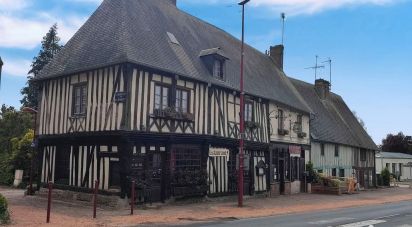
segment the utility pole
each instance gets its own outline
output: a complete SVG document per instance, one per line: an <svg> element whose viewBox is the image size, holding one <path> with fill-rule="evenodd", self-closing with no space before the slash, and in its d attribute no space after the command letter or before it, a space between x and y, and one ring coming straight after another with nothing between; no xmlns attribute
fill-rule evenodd
<svg viewBox="0 0 412 227"><path fill-rule="evenodd" d="M242 26L241 49L241 54L240 77L240 130L239 153L239 161L238 182L238 207L242 207L243 205L243 185L244 153L244 98L244 62L244 26L244 22L245 6L250 0L244 0L239 3L238 4L242 6Z"/></svg>

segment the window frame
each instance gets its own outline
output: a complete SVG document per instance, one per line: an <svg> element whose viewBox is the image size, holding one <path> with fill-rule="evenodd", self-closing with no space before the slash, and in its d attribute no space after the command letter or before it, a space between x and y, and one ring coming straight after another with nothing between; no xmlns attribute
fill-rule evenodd
<svg viewBox="0 0 412 227"><path fill-rule="evenodd" d="M337 177L337 168L332 168L332 174L330 174L334 177Z"/></svg>
<svg viewBox="0 0 412 227"><path fill-rule="evenodd" d="M154 86L154 102L153 106L154 110L164 110L170 107L170 102L171 104L170 98L171 100L171 86L167 84L161 83L155 83ZM156 87L160 87L160 105L159 103L160 107L161 108L157 108L156 97ZM165 88L167 88L167 103L165 107L164 107L163 103L164 99L163 90Z"/></svg>
<svg viewBox="0 0 412 227"><path fill-rule="evenodd" d="M345 169L341 168L339 170L339 177L342 177L340 178L345 177Z"/></svg>
<svg viewBox="0 0 412 227"><path fill-rule="evenodd" d="M367 151L362 149L360 151L360 161L363 161L361 162L366 161L367 161Z"/></svg>
<svg viewBox="0 0 412 227"><path fill-rule="evenodd" d="M296 123L299 127L298 133L302 133L303 131L303 116L302 114L298 114L296 118Z"/></svg>
<svg viewBox="0 0 412 227"><path fill-rule="evenodd" d="M245 104L244 109L244 118L245 122L254 122L254 108L253 101L251 100L246 100L244 106ZM250 108L246 108L249 106L250 106ZM250 115L250 120L249 117L249 113ZM247 111L250 110L250 112Z"/></svg>
<svg viewBox="0 0 412 227"><path fill-rule="evenodd" d="M285 129L284 120L284 110L282 109L278 109L278 128L279 130L283 130Z"/></svg>
<svg viewBox="0 0 412 227"><path fill-rule="evenodd" d="M325 156L325 144L323 143L321 143L321 156Z"/></svg>
<svg viewBox="0 0 412 227"><path fill-rule="evenodd" d="M339 145L335 144L334 156L337 157L341 156L340 155Z"/></svg>
<svg viewBox="0 0 412 227"><path fill-rule="evenodd" d="M88 99L88 89L87 82L81 82L83 83L78 83L73 85L72 104L72 116L75 117L84 117L87 115ZM77 112L76 107L76 101L77 97L76 93L77 89L80 89L79 112ZM83 100L85 101L83 104ZM85 88L85 90L82 89Z"/></svg>
<svg viewBox="0 0 412 227"><path fill-rule="evenodd" d="M214 58L213 61L213 69L212 67L213 73L213 77L218 78L216 79L224 80L225 70L225 61L222 59ZM217 66L219 67L219 71L217 71Z"/></svg>
<svg viewBox="0 0 412 227"><path fill-rule="evenodd" d="M175 92L174 100L175 110L180 113L191 113L191 105L190 107L191 99L191 90L187 88L183 87L176 87ZM184 91L185 92L187 93L186 108L187 110L183 112L181 106L179 111L178 109L178 106L176 105L178 101L178 94L180 91L182 95ZM182 107L183 98L181 97L179 101L179 102Z"/></svg>

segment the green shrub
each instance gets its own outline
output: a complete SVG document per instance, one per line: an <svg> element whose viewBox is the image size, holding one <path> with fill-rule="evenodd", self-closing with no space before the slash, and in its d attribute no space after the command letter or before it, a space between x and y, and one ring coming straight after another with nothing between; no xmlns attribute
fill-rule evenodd
<svg viewBox="0 0 412 227"><path fill-rule="evenodd" d="M8 224L10 221L10 216L8 210L8 206L6 198L2 195L0 193L0 223L3 224Z"/></svg>
<svg viewBox="0 0 412 227"><path fill-rule="evenodd" d="M385 168L381 171L381 175L380 173L382 180L383 187L384 186L390 186L390 175L391 175L388 169L389 168Z"/></svg>

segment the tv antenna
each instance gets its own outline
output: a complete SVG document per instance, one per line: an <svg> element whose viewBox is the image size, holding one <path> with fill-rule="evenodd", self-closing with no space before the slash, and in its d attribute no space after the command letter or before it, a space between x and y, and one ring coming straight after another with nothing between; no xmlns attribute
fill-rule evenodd
<svg viewBox="0 0 412 227"><path fill-rule="evenodd" d="M330 89L332 86L332 62L331 58L328 58L328 60L321 63L328 63L329 65L329 75L330 79L329 77Z"/></svg>
<svg viewBox="0 0 412 227"><path fill-rule="evenodd" d="M304 69L313 69L315 73L315 81L317 78L317 73L318 69L322 68L326 68L325 67L324 65L318 65L318 60L319 56L317 55L316 54L316 59L315 66L306 68Z"/></svg>
<svg viewBox="0 0 412 227"><path fill-rule="evenodd" d="M281 44L284 45L284 39L285 23L286 15L283 11L281 14L282 26L282 39Z"/></svg>

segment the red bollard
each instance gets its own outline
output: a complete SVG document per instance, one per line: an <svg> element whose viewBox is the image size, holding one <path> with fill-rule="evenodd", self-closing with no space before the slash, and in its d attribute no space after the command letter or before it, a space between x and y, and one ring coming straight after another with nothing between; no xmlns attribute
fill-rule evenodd
<svg viewBox="0 0 412 227"><path fill-rule="evenodd" d="M97 180L96 179L95 184L93 199L93 217L95 220L96 216L97 200L97 196L99 185L99 181Z"/></svg>
<svg viewBox="0 0 412 227"><path fill-rule="evenodd" d="M135 214L134 213L134 209L135 195L135 182L133 179L131 189L131 215Z"/></svg>
<svg viewBox="0 0 412 227"><path fill-rule="evenodd" d="M48 192L48 198L47 213L47 218L46 222L49 223L50 223L50 218L51 202L51 198L53 183L51 182L49 182L48 187L49 191Z"/></svg>

